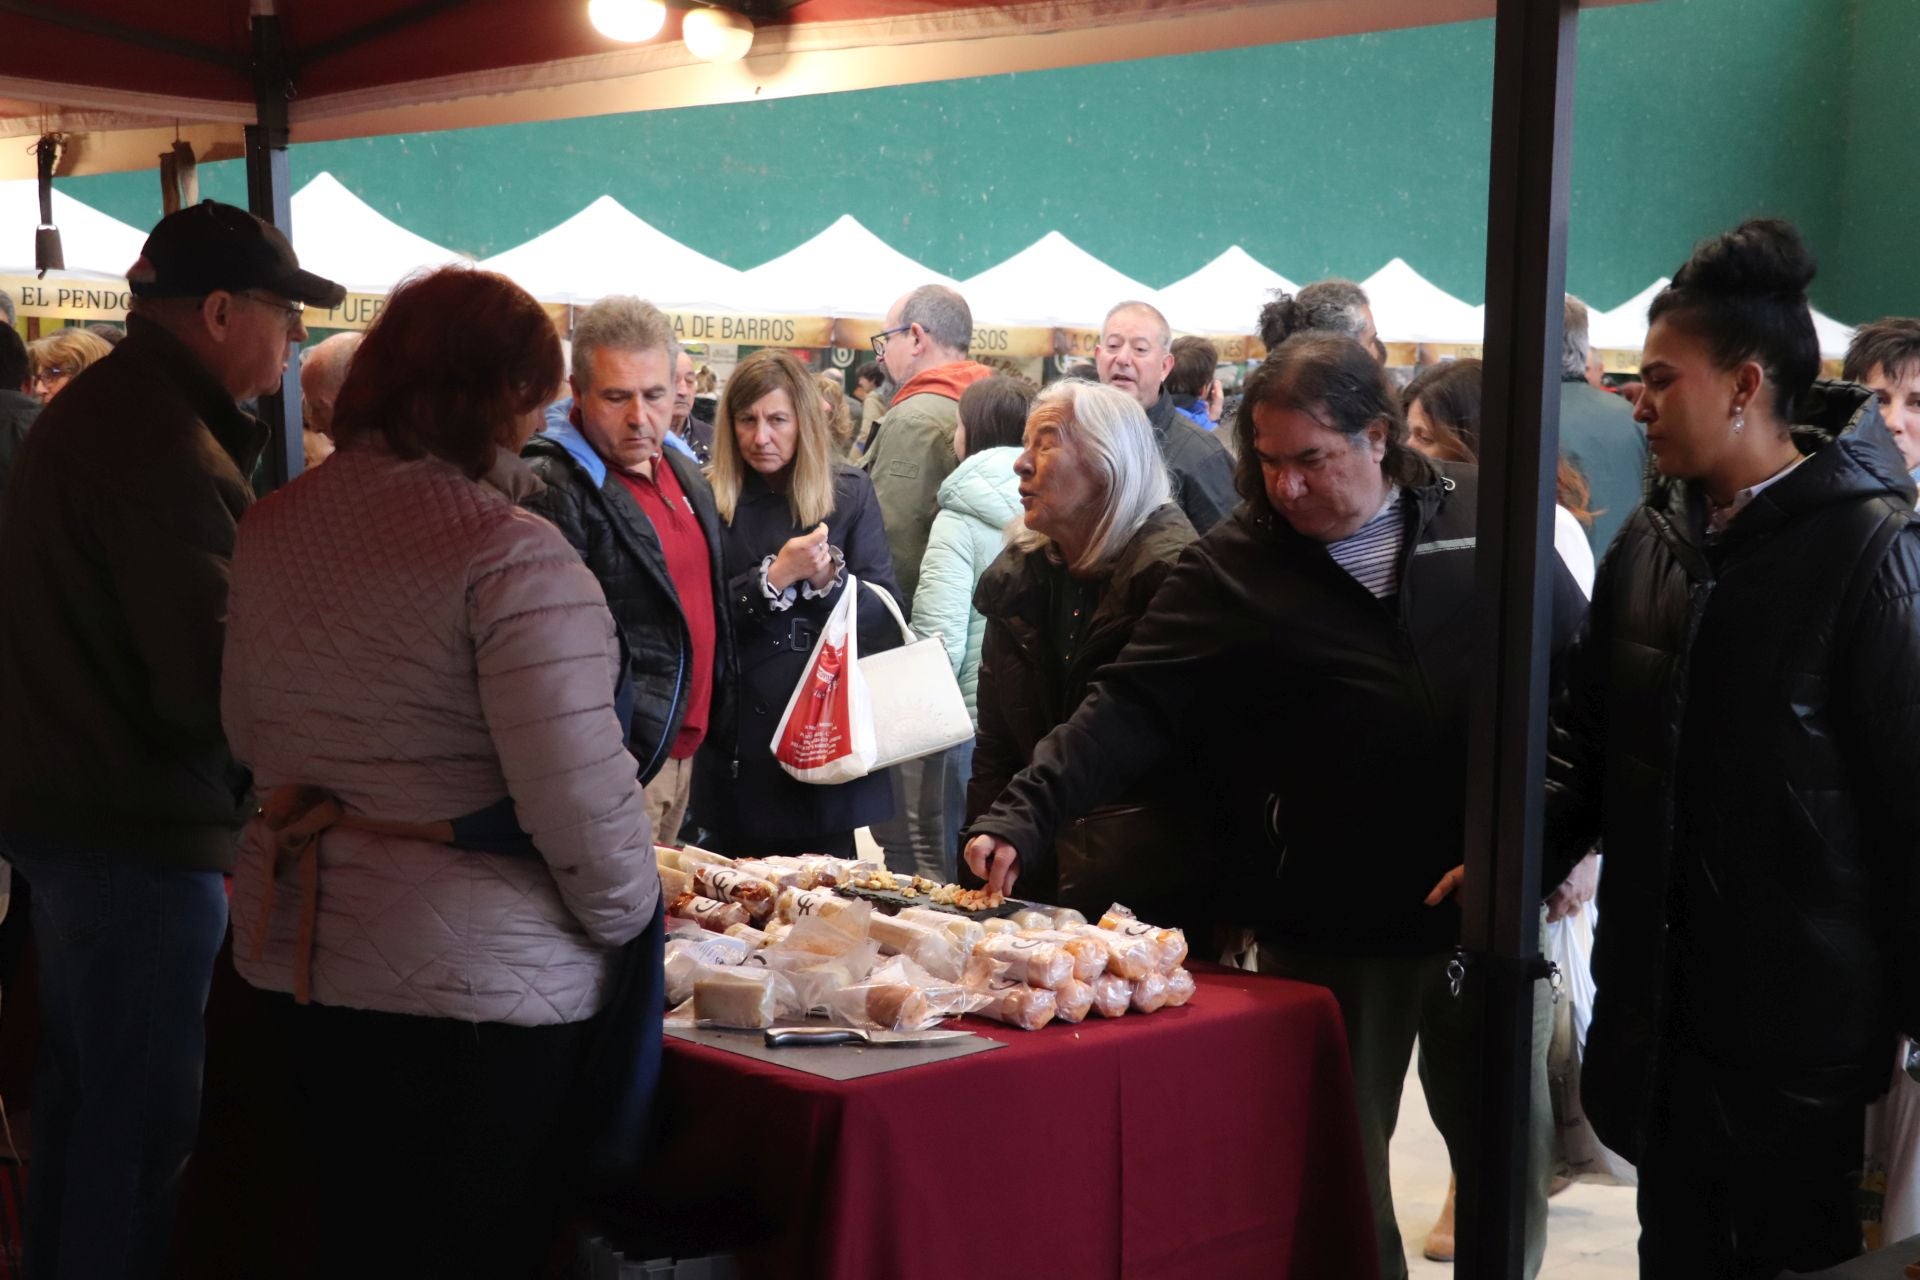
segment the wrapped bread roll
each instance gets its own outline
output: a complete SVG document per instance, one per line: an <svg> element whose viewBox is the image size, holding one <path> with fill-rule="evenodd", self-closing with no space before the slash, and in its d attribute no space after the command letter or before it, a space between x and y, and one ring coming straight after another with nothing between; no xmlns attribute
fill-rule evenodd
<svg viewBox="0 0 1920 1280"><path fill-rule="evenodd" d="M1089 983L1070 979L1053 990L1056 1002L1056 1017L1064 1023L1076 1024L1084 1020L1093 1007L1093 989Z"/></svg>
<svg viewBox="0 0 1920 1280"><path fill-rule="evenodd" d="M765 932L750 925L733 925L724 931L727 937L736 938L747 943L755 949L762 949L770 945L772 940Z"/></svg>
<svg viewBox="0 0 1920 1280"><path fill-rule="evenodd" d="M1133 992L1132 983L1112 973L1106 973L1090 982L1094 1011L1107 1018L1117 1018L1126 1014L1131 1006Z"/></svg>
<svg viewBox="0 0 1920 1280"><path fill-rule="evenodd" d="M970 953L974 946L987 936L987 930L979 923L959 915L930 908L912 907L901 910L896 918L910 921L943 931L965 950Z"/></svg>
<svg viewBox="0 0 1920 1280"><path fill-rule="evenodd" d="M780 919L790 923L804 916L813 915L830 915L849 909L854 903L825 890L809 890L785 889L778 892L776 899L777 914Z"/></svg>
<svg viewBox="0 0 1920 1280"><path fill-rule="evenodd" d="M691 893L683 893L672 901L668 908L668 915L690 920L715 933L723 933L731 925L751 923L745 909L736 904L717 901Z"/></svg>
<svg viewBox="0 0 1920 1280"><path fill-rule="evenodd" d="M1052 1020L1058 1009L1054 993L1015 983L999 983L986 994L985 1001L975 1010L980 1016L1025 1030L1038 1030Z"/></svg>
<svg viewBox="0 0 1920 1280"><path fill-rule="evenodd" d="M948 981L959 982L965 965L967 953L946 933L915 922L876 914L872 918L869 926L872 937L886 954L906 956L935 976Z"/></svg>
<svg viewBox="0 0 1920 1280"><path fill-rule="evenodd" d="M772 917L775 908L776 890L772 884L734 869L699 864L692 872L696 892L714 900L734 903L744 908L751 919L758 924Z"/></svg>
<svg viewBox="0 0 1920 1280"><path fill-rule="evenodd" d="M1190 972L1183 968L1176 968L1168 977L1168 1007L1180 1007L1189 1002L1196 992L1196 983Z"/></svg>
<svg viewBox="0 0 1920 1280"><path fill-rule="evenodd" d="M771 884L776 890L785 888L808 889L816 886L803 869L788 864L793 860L778 858L744 859L736 861L734 870Z"/></svg>
<svg viewBox="0 0 1920 1280"><path fill-rule="evenodd" d="M987 936L1010 935L1020 932L1019 927L1010 918L990 918L980 923Z"/></svg>
<svg viewBox="0 0 1920 1280"><path fill-rule="evenodd" d="M1166 976L1158 973L1151 973L1135 984L1132 999L1132 1008L1137 1012L1145 1014L1156 1012L1167 1004L1169 999L1169 983Z"/></svg>
<svg viewBox="0 0 1920 1280"><path fill-rule="evenodd" d="M658 867L662 893L668 902L683 894L695 892L692 875L661 862Z"/></svg>
<svg viewBox="0 0 1920 1280"><path fill-rule="evenodd" d="M1049 911L1037 908L1027 908L1013 913L1010 918L1018 929L1025 931L1050 929L1054 927L1053 917Z"/></svg>
<svg viewBox="0 0 1920 1280"><path fill-rule="evenodd" d="M1055 907L1050 910L1053 929L1069 930L1089 923L1084 915L1075 909L1063 907Z"/></svg>
<svg viewBox="0 0 1920 1280"><path fill-rule="evenodd" d="M671 850L677 859L676 866L691 873L695 865L707 865L729 867L734 866L734 860L688 844ZM663 846L655 845L657 856Z"/></svg>
<svg viewBox="0 0 1920 1280"><path fill-rule="evenodd" d="M1067 951L1074 959L1073 978L1085 984L1108 970L1109 952L1107 946L1098 940L1059 930L1030 933L1026 936L1053 942Z"/></svg>
<svg viewBox="0 0 1920 1280"><path fill-rule="evenodd" d="M1052 988L1074 977L1074 956L1056 943L1020 935L1004 936L986 938L976 946L975 953L1006 965L1005 978L1035 987Z"/></svg>
<svg viewBox="0 0 1920 1280"><path fill-rule="evenodd" d="M1108 950L1108 971L1130 981L1136 981L1159 969L1160 957L1158 948L1152 940L1128 935L1092 926L1082 926L1073 931L1079 937L1093 939Z"/></svg>
<svg viewBox="0 0 1920 1280"><path fill-rule="evenodd" d="M693 982L694 1016L700 1024L722 1027L756 1029L774 1025L782 1005L778 985L780 975L764 968L704 969Z"/></svg>
<svg viewBox="0 0 1920 1280"><path fill-rule="evenodd" d="M867 1017L881 1029L906 1031L919 1029L929 1021L930 1011L927 996L916 987L900 984L883 984L867 987L865 1002Z"/></svg>
<svg viewBox="0 0 1920 1280"><path fill-rule="evenodd" d="M1167 973L1183 964L1189 953L1186 938L1182 930L1154 926L1140 921L1127 909L1116 905L1101 917L1100 928L1128 936L1148 939L1155 945L1157 952L1157 966L1160 972Z"/></svg>

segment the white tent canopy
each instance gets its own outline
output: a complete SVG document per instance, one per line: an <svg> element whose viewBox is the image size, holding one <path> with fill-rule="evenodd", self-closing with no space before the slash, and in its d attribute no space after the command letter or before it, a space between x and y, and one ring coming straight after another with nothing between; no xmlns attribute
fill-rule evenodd
<svg viewBox="0 0 1920 1280"><path fill-rule="evenodd" d="M1663 277L1619 306L1590 318L1590 342L1593 347L1604 350L1639 351L1644 345L1648 327L1647 311L1654 297L1671 282ZM1836 320L1815 309L1810 309L1821 355L1825 361L1844 358L1854 332L1853 327Z"/></svg>
<svg viewBox="0 0 1920 1280"><path fill-rule="evenodd" d="M382 215L329 174L323 171L291 197L294 246L302 268L340 283L353 292L383 294L413 272L471 259L417 235Z"/></svg>
<svg viewBox="0 0 1920 1280"><path fill-rule="evenodd" d="M60 229L66 276L112 280L122 280L143 249L147 232L115 219L55 189L53 196L54 224ZM36 181L30 179L0 182L0 274L33 274L35 233L40 221Z"/></svg>
<svg viewBox="0 0 1920 1280"><path fill-rule="evenodd" d="M1847 325L1828 316L1816 309L1811 311L1822 360L1844 359L1856 329L1852 326Z"/></svg>
<svg viewBox="0 0 1920 1280"><path fill-rule="evenodd" d="M1159 293L1102 262L1057 231L1050 231L1038 241L994 267L973 276L959 286L976 320L1012 326L1097 328L1115 303L1138 300L1160 305Z"/></svg>
<svg viewBox="0 0 1920 1280"><path fill-rule="evenodd" d="M1426 342L1450 344L1480 344L1484 326L1483 309L1458 299L1427 280L1397 256L1361 284L1370 302L1380 340L1388 342Z"/></svg>
<svg viewBox="0 0 1920 1280"><path fill-rule="evenodd" d="M1232 334L1253 332L1260 310L1276 290L1294 294L1299 287L1257 260L1236 244L1198 270L1160 291L1161 304L1173 328L1190 332Z"/></svg>
<svg viewBox="0 0 1920 1280"><path fill-rule="evenodd" d="M642 297L664 309L737 309L742 305L741 272L692 249L651 226L609 196L601 196L576 215L535 238L479 264L509 277L540 299L552 302L589 303L610 295L627 294Z"/></svg>
<svg viewBox="0 0 1920 1280"><path fill-rule="evenodd" d="M956 285L955 280L931 269L892 247L850 215L842 215L825 229L788 252L742 273L738 284L740 305L757 312L873 318L883 318L896 298L924 284Z"/></svg>

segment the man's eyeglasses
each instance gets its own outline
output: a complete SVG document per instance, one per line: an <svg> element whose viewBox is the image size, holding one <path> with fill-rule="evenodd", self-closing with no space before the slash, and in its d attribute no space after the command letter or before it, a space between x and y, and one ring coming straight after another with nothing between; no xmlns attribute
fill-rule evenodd
<svg viewBox="0 0 1920 1280"><path fill-rule="evenodd" d="M910 323L899 327L881 331L873 336L869 341L876 358L883 358L885 350L891 337L908 333L914 326Z"/></svg>
<svg viewBox="0 0 1920 1280"><path fill-rule="evenodd" d="M289 331L303 323L305 307L303 303L255 293L250 291L244 291L233 296L247 300L281 313Z"/></svg>

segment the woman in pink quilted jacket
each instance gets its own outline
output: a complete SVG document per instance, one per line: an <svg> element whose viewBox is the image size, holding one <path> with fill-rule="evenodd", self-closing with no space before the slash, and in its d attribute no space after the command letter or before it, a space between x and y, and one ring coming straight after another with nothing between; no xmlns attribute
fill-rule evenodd
<svg viewBox="0 0 1920 1280"><path fill-rule="evenodd" d="M337 402L334 458L253 507L238 532L223 672L223 721L236 753L252 770L264 810L247 828L233 886L234 959L251 985L288 996L293 1085L310 1137L324 1225L320 1275L538 1276L584 1148L579 1082L609 988L614 951L647 929L658 911L659 886L640 786L613 707L621 654L600 586L556 529L515 502L534 480L517 459L562 378L560 341L541 306L502 276L454 267L403 284L359 347ZM531 840L518 855L455 847L452 819L501 814Z"/></svg>

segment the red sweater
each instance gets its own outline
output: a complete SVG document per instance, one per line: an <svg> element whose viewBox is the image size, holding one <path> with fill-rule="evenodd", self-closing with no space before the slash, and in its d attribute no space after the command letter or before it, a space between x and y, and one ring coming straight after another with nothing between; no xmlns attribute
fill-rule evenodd
<svg viewBox="0 0 1920 1280"><path fill-rule="evenodd" d="M691 641L692 661L686 714L669 752L671 759L689 759L703 742L709 725L717 634L709 549L698 519L666 458L655 458L651 478L610 468L610 472L626 487L652 525L661 543L670 577L681 603Z"/></svg>

